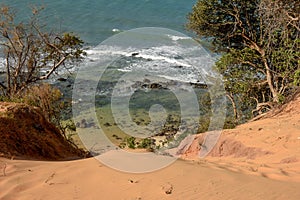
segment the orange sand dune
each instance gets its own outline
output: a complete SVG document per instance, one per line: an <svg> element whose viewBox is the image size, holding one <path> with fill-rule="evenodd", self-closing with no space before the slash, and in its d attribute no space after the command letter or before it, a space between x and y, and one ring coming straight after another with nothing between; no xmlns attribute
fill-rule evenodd
<svg viewBox="0 0 300 200"><path fill-rule="evenodd" d="M295 99L286 105L277 112L270 113L267 118L251 122L241 125L234 129L230 130L224 130L217 144L206 159L212 163L218 164L235 171L242 171L246 173L254 174L278 180L297 181L300 183L300 94L295 97ZM182 158L192 160L197 160L199 149L201 149L201 144L204 135L200 134L195 137L192 143L185 153L181 155Z"/></svg>

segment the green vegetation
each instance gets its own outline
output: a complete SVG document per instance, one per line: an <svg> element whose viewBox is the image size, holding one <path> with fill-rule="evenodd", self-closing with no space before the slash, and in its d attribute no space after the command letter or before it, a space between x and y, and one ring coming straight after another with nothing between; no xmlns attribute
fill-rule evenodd
<svg viewBox="0 0 300 200"><path fill-rule="evenodd" d="M223 76L228 98L232 104L234 116L238 122L246 114L252 117L249 113L255 114L259 114L271 108L275 105L282 102L299 84L300 64L299 59L300 55L299 46L300 42L299 31L300 18L299 13L300 2L293 0L257 0L253 1L243 0L198 0L192 11L188 16L189 21L187 25L188 29L193 31L201 38L211 41L214 50L222 55L216 64L216 68Z"/></svg>
<svg viewBox="0 0 300 200"><path fill-rule="evenodd" d="M155 149L159 149L159 147L155 145L155 140L150 138L138 139L134 137L128 137L124 139L124 141L119 144L119 147L123 149L127 147L127 148L134 149L146 149L148 151L154 151Z"/></svg>

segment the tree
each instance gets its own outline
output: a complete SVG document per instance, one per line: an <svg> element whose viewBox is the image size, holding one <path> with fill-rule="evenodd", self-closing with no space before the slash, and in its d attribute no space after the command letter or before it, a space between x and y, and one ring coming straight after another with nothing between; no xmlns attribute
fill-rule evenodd
<svg viewBox="0 0 300 200"><path fill-rule="evenodd" d="M271 60L275 71L278 75L279 79L288 83L292 82L296 85L299 85L300 80L298 74L300 74L300 68L299 61L300 55L299 48L300 40L299 36L300 26L300 2L293 0L261 0L258 9L260 15L262 19L264 31L265 45L266 52L271 55ZM276 86L281 85L280 91L283 94L285 90L289 86L286 84L280 84L276 83ZM291 73L286 73L288 71Z"/></svg>
<svg viewBox="0 0 300 200"><path fill-rule="evenodd" d="M2 90L2 95L9 97L18 96L29 86L49 78L62 66L67 67L68 65L76 63L82 60L85 53L83 50L83 41L78 37L71 33L67 33L61 34L45 31L45 26L42 26L39 20L39 14L42 8L33 8L29 22L17 22L15 15L16 12L9 7L2 5L0 13L0 38L1 44L5 58L6 80L4 83L0 83L0 87Z"/></svg>
<svg viewBox="0 0 300 200"><path fill-rule="evenodd" d="M288 0L255 0L251 1L245 0L198 0L192 11L188 16L188 22L187 27L201 37L211 40L214 46L216 51L222 54L215 67L223 74L225 81L225 86L233 105L237 105L235 101L245 102L249 103L249 99L255 100L258 108L264 105L272 106L272 104L280 102L297 78L299 71L299 5L298 1ZM271 15L278 12L279 14Z"/></svg>

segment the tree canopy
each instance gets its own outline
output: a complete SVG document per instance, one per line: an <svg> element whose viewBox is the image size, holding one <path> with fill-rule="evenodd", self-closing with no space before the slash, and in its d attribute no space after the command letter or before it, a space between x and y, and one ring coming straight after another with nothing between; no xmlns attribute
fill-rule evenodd
<svg viewBox="0 0 300 200"><path fill-rule="evenodd" d="M45 25L40 22L39 14L42 8L32 8L31 18L27 21L20 21L16 20L15 11L9 7L5 6L2 6L0 12L0 39L4 57L5 57L5 73L6 77L4 82L0 82L0 87L1 95L7 96L9 98L16 95L19 95L29 86L40 81L47 79L57 71L57 69L63 66L66 67L70 64L73 64L82 60L85 53L83 49L83 41L75 35L71 33L55 33L46 29Z"/></svg>
<svg viewBox="0 0 300 200"><path fill-rule="evenodd" d="M234 105L238 100L240 105L251 101L256 103L258 110L260 106L271 106L283 100L293 87L299 85L300 79L300 64L299 59L300 55L299 48L300 40L299 36L300 16L300 2L295 0L198 0L188 18L187 28L193 31L200 37L210 40L214 46L214 50L222 54L216 65L217 70L223 75L226 89L229 97Z"/></svg>

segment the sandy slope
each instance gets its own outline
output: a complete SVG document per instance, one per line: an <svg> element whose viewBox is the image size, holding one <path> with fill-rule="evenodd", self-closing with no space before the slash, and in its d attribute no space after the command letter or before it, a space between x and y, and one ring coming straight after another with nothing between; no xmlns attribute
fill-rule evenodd
<svg viewBox="0 0 300 200"><path fill-rule="evenodd" d="M51 162L12 160L0 158L0 200L26 199L30 200L39 199L148 199L245 199L300 199L300 95L296 100L286 106L280 113L261 120L242 125L233 130L225 130L214 150L204 159L199 159L197 155L199 151L202 135L198 135L182 157L188 161L179 160L168 167L155 172L144 174L132 174L119 172L105 166L93 158L82 160L62 162Z"/></svg>
<svg viewBox="0 0 300 200"><path fill-rule="evenodd" d="M2 169L4 161L7 165L5 170L6 176L0 175L0 199L64 199L299 199L300 195L300 184L296 182L287 182L274 180L258 176L253 176L229 171L217 165L213 165L205 162L197 162L177 161L172 165L162 170L156 172L145 174L129 174L118 172L104 166L93 158L79 161L61 162L42 162L2 160ZM165 194L169 190L172 194Z"/></svg>
<svg viewBox="0 0 300 200"><path fill-rule="evenodd" d="M215 147L206 159L209 162L221 165L234 171L239 171L249 174L253 174L278 180L295 181L300 182L300 93L295 99L280 110L280 112L272 114L264 119L244 124L232 130L224 130L220 139ZM198 135L194 140L190 147L182 156L182 158L192 160L197 160L199 149L201 148L199 144L203 139L203 135Z"/></svg>

